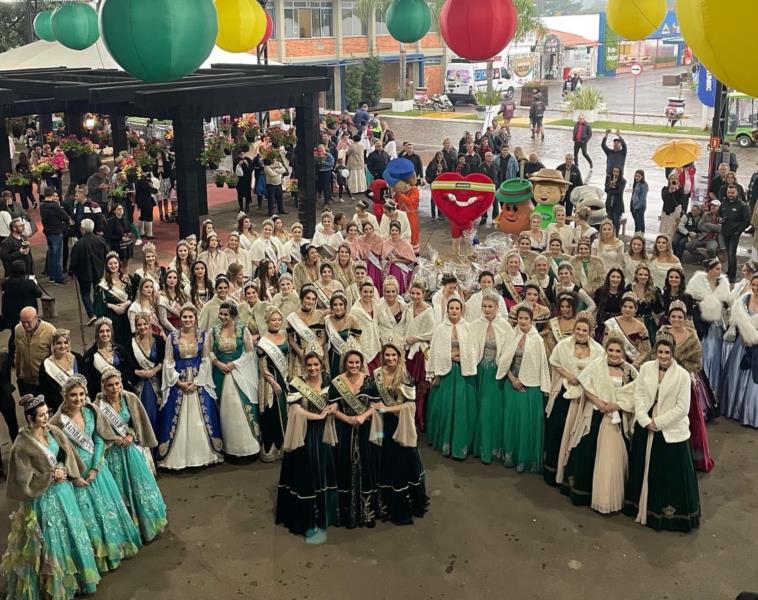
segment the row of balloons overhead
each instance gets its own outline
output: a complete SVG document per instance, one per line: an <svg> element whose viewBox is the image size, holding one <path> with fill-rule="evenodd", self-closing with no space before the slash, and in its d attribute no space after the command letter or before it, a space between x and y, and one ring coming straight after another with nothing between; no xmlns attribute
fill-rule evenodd
<svg viewBox="0 0 758 600"><path fill-rule="evenodd" d="M193 72L207 59L215 44L229 52L246 52L267 41L272 33L272 19L256 0L103 0L99 15L89 3L70 2L38 14L33 25L38 36L49 41L57 41L70 48L81 50L95 43L100 35L112 57L125 71L146 82L173 81ZM738 23L752 24L758 21L758 2L741 0L676 0L676 13L683 37L699 60L720 80L731 88L758 97L758 69L754 68L753 60L758 54L758 37L739 30ZM512 0L446 0L439 16L439 31L447 46L460 57L476 61L488 60L499 54L514 37L518 23L518 12ZM609 0L607 10L608 24L618 34L630 40L644 40L662 24L667 10L667 0ZM385 16L388 33L400 43L414 43L424 37L431 27L432 13L426 0L393 0Z"/></svg>

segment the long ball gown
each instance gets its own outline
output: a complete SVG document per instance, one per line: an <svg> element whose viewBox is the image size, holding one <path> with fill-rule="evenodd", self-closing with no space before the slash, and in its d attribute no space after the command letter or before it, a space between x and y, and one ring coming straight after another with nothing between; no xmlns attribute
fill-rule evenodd
<svg viewBox="0 0 758 600"><path fill-rule="evenodd" d="M215 359L225 363L234 363L234 369L226 375L216 367L212 367L212 375L218 401L224 453L235 456L249 456L257 454L260 450L260 427L258 421L258 373L256 357L250 332L243 324L236 322L234 329L234 337L225 337L220 325L215 325L211 331L211 362Z"/></svg>
<svg viewBox="0 0 758 600"><path fill-rule="evenodd" d="M377 519L385 516L380 500L379 485L381 450L370 438L373 418L367 420L357 428L338 419L336 425L338 442L335 452L335 459L339 507L339 525L347 528L364 527L374 528ZM337 403L339 411L348 416L359 416L369 409L371 404L377 402L379 398L373 378L366 376L362 385L357 394L353 394L341 375L332 380L328 393L328 402Z"/></svg>
<svg viewBox="0 0 758 600"><path fill-rule="evenodd" d="M94 294L94 308L96 317L107 317L112 321L113 327L113 340L114 344L118 344L125 348L129 343L132 336L131 329L127 312L123 314L118 314L114 311L108 308L107 304L120 304L132 300L134 296L134 290L129 278L125 277L123 289L109 286L106 280L102 279L95 287Z"/></svg>
<svg viewBox="0 0 758 600"><path fill-rule="evenodd" d="M427 304L417 316L414 308L411 304L408 309L405 334L407 338L414 337L420 340L410 345L406 343L405 356L407 372L415 383L416 391L416 415L415 420L418 431L425 432L426 424L426 410L429 392L429 383L427 379L427 355L434 328L434 311Z"/></svg>
<svg viewBox="0 0 758 600"><path fill-rule="evenodd" d="M159 336L153 335L149 353L145 353L135 337L127 348L127 360L131 377L132 389L140 400L146 412L153 430L157 430L158 424L158 417L161 395L161 373L160 369L153 377L147 378L138 377L133 371L138 370L152 370L158 364L162 364L165 357L165 342Z"/></svg>
<svg viewBox="0 0 758 600"><path fill-rule="evenodd" d="M144 431L142 436L137 434L137 419L143 424L149 426L148 415L137 401L129 402L128 395L123 393L118 414L114 409L113 414L118 416L118 421L106 412L106 416L117 434L124 432L131 434L135 440L125 448L113 443L106 452L105 457L115 481L118 486L125 504L134 521L138 525L144 542L150 542L166 529L167 523L167 511L165 503L149 464L147 454L150 445L158 445L152 430ZM132 410L142 413L136 419L132 414ZM100 405L103 410L105 401L100 400Z"/></svg>
<svg viewBox="0 0 758 600"><path fill-rule="evenodd" d="M98 475L84 487L74 487L74 493L92 543L97 566L101 573L114 570L119 566L122 560L130 558L136 555L142 543L139 532L125 506L119 489L104 458L105 442L96 429L97 409L90 405L84 405L81 410L84 421L84 430L79 430L72 420L62 413L58 413L63 430L85 466L81 477L85 480L91 469L98 469Z"/></svg>
<svg viewBox="0 0 758 600"><path fill-rule="evenodd" d="M287 414L286 397L289 392L289 362L290 348L286 336L282 343L277 345L264 336L259 340L257 354L258 354L260 379L258 387L259 393L258 404L261 432L261 444L260 459L265 462L271 462L282 458L285 434L287 427ZM280 393L276 393L272 385L265 380L265 373L270 373L280 388Z"/></svg>
<svg viewBox="0 0 758 600"><path fill-rule="evenodd" d="M498 341L494 325L484 319L473 322L478 336L484 337L481 361L478 365L476 379L476 392L479 405L476 425L473 442L473 454L481 459L482 463L489 464L494 460L498 461L503 459L503 422L505 406L504 388L503 381L496 379L497 369ZM506 320L499 318L500 324L508 334L512 334L510 327L504 328Z"/></svg>
<svg viewBox="0 0 758 600"><path fill-rule="evenodd" d="M302 379L296 378L291 385L292 392L287 396L288 410L286 442L282 459L277 493L275 523L286 526L292 534L311 536L318 530L324 530L338 522L338 498L334 451L336 436L333 416L317 420L307 419L306 413L319 414L327 407L327 397L330 379L327 375L323 375L321 392L313 391Z"/></svg>
<svg viewBox="0 0 758 600"><path fill-rule="evenodd" d="M35 496L33 490L24 489L21 494L12 494L9 487L9 497L20 500L19 508L10 515L10 531L1 569L6 581L5 599L10 600L25 600L43 598L54 600L72 600L76 594L94 594L100 579L91 541L70 480L55 483L50 476L45 490ZM47 447L40 444L25 427L21 430L12 449L9 464L9 481L13 482L28 477L31 481L34 465L28 458L47 466L51 472L56 464L66 464L70 476L78 475L74 451L61 431L52 425L46 435Z"/></svg>
<svg viewBox="0 0 758 600"><path fill-rule="evenodd" d="M758 428L758 346L758 313L748 310L752 294L746 294L736 301L732 308L732 322L737 328L739 334L734 343L725 364L723 385L720 391L721 414L746 426Z"/></svg>
<svg viewBox="0 0 758 600"><path fill-rule="evenodd" d="M169 334L163 370L162 391L162 404L158 417L158 451L156 456L159 467L175 470L209 465L224 461L220 453L223 446L218 413L207 354L204 350L205 344L209 343L204 332L198 331L195 342L180 343L179 331ZM189 393L184 393L177 384L180 380L185 383L195 383L196 389Z"/></svg>
<svg viewBox="0 0 758 600"><path fill-rule="evenodd" d="M350 337L360 338L361 334L361 330L355 327L348 327L338 331L333 324L330 317L325 317L324 329L327 339L327 367L331 378L337 377L342 372L341 365L342 356L346 348L347 342Z"/></svg>
<svg viewBox="0 0 758 600"><path fill-rule="evenodd" d="M400 413L386 412L379 415L375 414L372 418L381 420L382 424L379 483L381 502L386 511L386 517L395 524L401 525L412 524L414 519L423 517L426 512L429 500L426 494L425 473L417 446L417 435L414 421L415 411L415 390L412 380L408 377L393 389L385 385L383 369L375 370L374 376L377 390L383 404L388 407L401 407Z"/></svg>

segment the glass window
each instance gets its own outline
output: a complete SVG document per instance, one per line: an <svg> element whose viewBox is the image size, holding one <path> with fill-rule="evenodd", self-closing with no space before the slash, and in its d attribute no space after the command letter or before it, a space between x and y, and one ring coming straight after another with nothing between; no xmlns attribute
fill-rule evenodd
<svg viewBox="0 0 758 600"><path fill-rule="evenodd" d="M387 27L385 21L385 16L384 11L380 10L376 10L376 35L388 35Z"/></svg>
<svg viewBox="0 0 758 600"><path fill-rule="evenodd" d="M285 37L290 38L305 38L332 37L332 3L328 1L310 0L285 1L284 11L285 19Z"/></svg>
<svg viewBox="0 0 758 600"><path fill-rule="evenodd" d="M342 2L342 33L344 37L351 36L365 36L368 32L367 24L359 16L357 8L357 2L348 0Z"/></svg>
<svg viewBox="0 0 758 600"><path fill-rule="evenodd" d="M275 13L273 5L271 5L266 7L267 14L271 17L273 25L272 32L270 39L276 39L276 22Z"/></svg>

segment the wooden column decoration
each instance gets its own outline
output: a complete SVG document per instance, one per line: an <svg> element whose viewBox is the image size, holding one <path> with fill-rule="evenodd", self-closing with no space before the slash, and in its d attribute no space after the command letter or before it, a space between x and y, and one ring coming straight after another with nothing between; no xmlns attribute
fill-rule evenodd
<svg viewBox="0 0 758 600"><path fill-rule="evenodd" d="M316 94L303 94L300 104L296 107L295 122L295 127L298 140L295 149L295 173L298 183L299 219L304 228L304 237L311 238L314 234L316 223L316 196L315 163L313 152L318 143L319 114Z"/></svg>
<svg viewBox="0 0 758 600"><path fill-rule="evenodd" d="M66 111L64 114L65 127L67 135L76 135L77 137L81 137L85 135L83 124L83 117L82 113L74 111Z"/></svg>
<svg viewBox="0 0 758 600"><path fill-rule="evenodd" d="M111 117L112 144L113 144L114 156L119 154L122 151L128 150L128 145L127 138L128 130L126 122L126 117L120 115L112 114Z"/></svg>
<svg viewBox="0 0 758 600"><path fill-rule="evenodd" d="M47 114L41 114L38 116L39 128L39 132L44 140L47 134L53 132L53 115L49 113Z"/></svg>
<svg viewBox="0 0 758 600"><path fill-rule="evenodd" d="M196 160L203 149L202 120L194 116L188 108L173 116L176 185L177 185L179 234L181 239L191 234L199 235L199 223L202 212L201 205L201 194L207 209L207 192L205 184L205 168ZM198 127L200 132L198 137Z"/></svg>

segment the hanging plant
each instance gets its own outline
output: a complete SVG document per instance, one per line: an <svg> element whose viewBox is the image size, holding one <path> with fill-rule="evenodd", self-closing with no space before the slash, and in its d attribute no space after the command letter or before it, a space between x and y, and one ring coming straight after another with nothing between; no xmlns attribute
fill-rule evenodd
<svg viewBox="0 0 758 600"><path fill-rule="evenodd" d="M99 148L96 144L93 144L91 140L85 137L81 139L74 135L72 135L62 139L60 142L60 146L66 155L70 157L77 157L95 154Z"/></svg>
<svg viewBox="0 0 758 600"><path fill-rule="evenodd" d="M216 187L221 188L225 185L226 181L226 176L225 174L221 172L217 172L214 176L214 182L216 186Z"/></svg>
<svg viewBox="0 0 758 600"><path fill-rule="evenodd" d="M289 149L293 148L296 144L297 140L295 133L291 130L285 131L282 127L274 126L267 129L266 134L273 146L280 146Z"/></svg>
<svg viewBox="0 0 758 600"><path fill-rule="evenodd" d="M140 142L140 137L138 133L134 131L130 131L130 132L127 138L127 145L131 148L135 148L139 146Z"/></svg>
<svg viewBox="0 0 758 600"><path fill-rule="evenodd" d="M227 175L225 180L228 187L231 188L235 188L237 185L239 181L239 177L233 173Z"/></svg>

